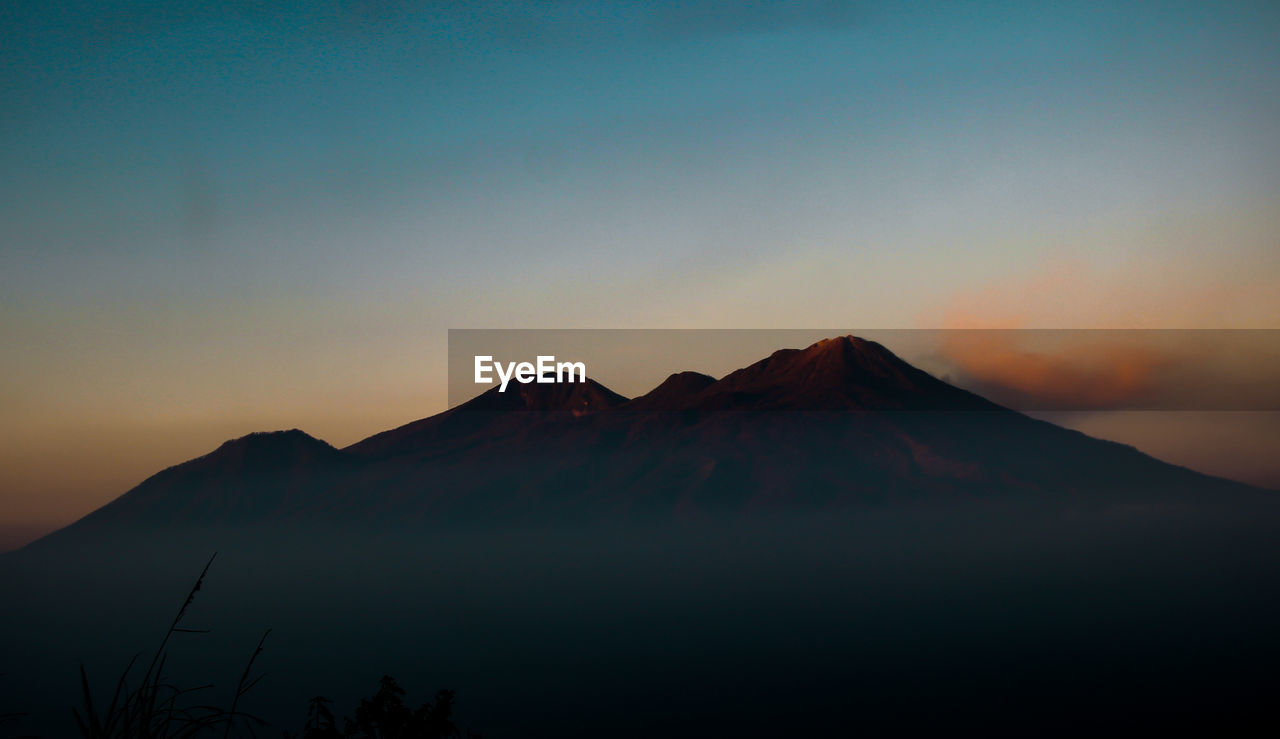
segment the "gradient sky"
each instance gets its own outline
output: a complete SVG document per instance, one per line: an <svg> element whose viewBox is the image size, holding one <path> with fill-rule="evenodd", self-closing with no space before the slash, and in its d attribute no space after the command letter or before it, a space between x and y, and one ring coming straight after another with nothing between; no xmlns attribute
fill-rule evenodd
<svg viewBox="0 0 1280 739"><path fill-rule="evenodd" d="M446 329L474 327L1280 327L1280 6L1275 3L971 3L787 2L246 2L83 2L6 4L0 10L0 488L0 525L47 527L79 517L155 472L251 430L298 427L338 445L445 408Z"/></svg>

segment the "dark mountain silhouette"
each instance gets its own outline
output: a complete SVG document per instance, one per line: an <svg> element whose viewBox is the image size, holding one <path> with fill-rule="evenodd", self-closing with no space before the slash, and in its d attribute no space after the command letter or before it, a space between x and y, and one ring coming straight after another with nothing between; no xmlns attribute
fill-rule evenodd
<svg viewBox="0 0 1280 739"><path fill-rule="evenodd" d="M1016 413L930 376L874 342L840 336L800 350L785 349L719 380L692 371L674 374L651 392L630 401L592 380L577 384L512 384L504 394L494 388L449 411L384 432L339 451L297 430L253 435L228 442L213 453L164 471L52 538L128 520L161 524L316 521L430 523L638 516L679 517L778 510L816 510L861 505L960 503L985 499L1089 505L1224 502L1265 499L1269 492L1160 462L1128 446L1100 440Z"/></svg>
<svg viewBox="0 0 1280 739"><path fill-rule="evenodd" d="M330 445L297 429L287 431L259 432L226 442L213 452L157 473L120 498L86 517L82 523L134 519L192 521L246 520L269 515L283 508L306 504L308 497L315 492L317 479L334 478L350 467L348 457Z"/></svg>
<svg viewBox="0 0 1280 739"><path fill-rule="evenodd" d="M691 371L685 371L670 375L665 381L649 392L628 402L625 406L629 411L661 411L680 410L696 407L698 395L716 382L715 378L705 374Z"/></svg>

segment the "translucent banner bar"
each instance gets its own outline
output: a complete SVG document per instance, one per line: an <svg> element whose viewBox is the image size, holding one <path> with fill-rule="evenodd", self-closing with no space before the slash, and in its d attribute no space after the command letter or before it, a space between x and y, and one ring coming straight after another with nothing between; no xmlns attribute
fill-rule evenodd
<svg viewBox="0 0 1280 739"><path fill-rule="evenodd" d="M865 330L851 329L737 330L455 329L449 331L449 404L515 410L560 408L573 392L577 410L626 409L656 411L757 409L780 410L920 410L982 407L970 395L1007 408L1024 411L1176 410L1181 411L1280 411L1280 330Z"/></svg>

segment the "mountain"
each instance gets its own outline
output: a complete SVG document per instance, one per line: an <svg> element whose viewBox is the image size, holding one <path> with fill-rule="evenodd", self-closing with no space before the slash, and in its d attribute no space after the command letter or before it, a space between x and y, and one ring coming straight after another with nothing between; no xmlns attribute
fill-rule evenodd
<svg viewBox="0 0 1280 739"><path fill-rule="evenodd" d="M972 394L942 382L905 362L878 343L850 336L822 340L803 350L783 349L756 363L736 371L701 392L689 408L711 410L728 409L840 411L849 410L996 410L996 406Z"/></svg>
<svg viewBox="0 0 1280 739"><path fill-rule="evenodd" d="M349 457L328 444L296 429L285 431L253 433L224 443L213 452L159 472L119 498L87 516L81 523L88 524L137 520L215 521L220 520L249 520L269 515L283 508L302 505L318 490L317 481L325 478L334 479L351 467Z"/></svg>
<svg viewBox="0 0 1280 739"><path fill-rule="evenodd" d="M821 341L804 349L784 349L718 380L693 371L673 374L651 392L630 401L593 380L575 384L515 384L504 394L492 389L453 409L376 435L340 450L297 430L252 435L228 442L212 453L164 471L53 537L60 538L125 522L223 524L314 521L419 524L653 516L671 518L880 505L1013 501L1064 505L1179 504L1266 499L1268 492L1163 463L1124 445L1100 440L1019 414L928 375L876 343L848 336Z"/></svg>

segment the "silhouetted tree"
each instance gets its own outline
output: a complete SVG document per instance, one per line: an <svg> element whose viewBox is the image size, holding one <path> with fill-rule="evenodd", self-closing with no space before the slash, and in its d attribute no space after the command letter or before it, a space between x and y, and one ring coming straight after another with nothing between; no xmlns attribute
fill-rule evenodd
<svg viewBox="0 0 1280 739"><path fill-rule="evenodd" d="M413 711L403 703L404 691L391 676L383 676L378 691L373 697L362 699L356 711L354 720L347 718L344 735L356 739L444 739L461 735L452 719L454 692L449 690L442 690L437 693L435 703L428 702Z"/></svg>
<svg viewBox="0 0 1280 739"><path fill-rule="evenodd" d="M325 697L316 697L311 699L303 732L298 739L480 739L480 735L459 729L453 721L455 694L452 690L439 690L433 702L427 702L413 710L404 704L405 692L391 676L385 676L380 679L378 691L372 696L361 700L353 717L344 718L344 729L339 733L336 719L330 708L331 702ZM286 738L291 739L294 735L286 733Z"/></svg>
<svg viewBox="0 0 1280 739"><path fill-rule="evenodd" d="M337 727L336 720L329 706L332 702L322 696L318 696L310 699L307 719L301 739L342 739L342 734Z"/></svg>

